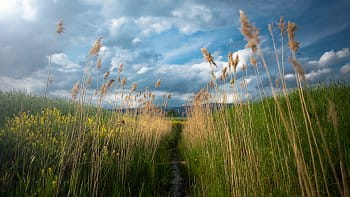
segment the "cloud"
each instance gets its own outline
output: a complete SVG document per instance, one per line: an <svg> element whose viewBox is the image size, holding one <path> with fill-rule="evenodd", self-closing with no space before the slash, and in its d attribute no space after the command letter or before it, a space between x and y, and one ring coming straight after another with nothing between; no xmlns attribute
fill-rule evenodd
<svg viewBox="0 0 350 197"><path fill-rule="evenodd" d="M44 81L34 77L27 77L20 79L13 78L5 76L0 76L0 81L1 81L0 85L0 89L3 90L7 91L14 90L18 90L25 91L29 93L39 93L38 89L43 89L45 83Z"/></svg>
<svg viewBox="0 0 350 197"><path fill-rule="evenodd" d="M313 71L305 75L306 79L309 80L313 81L315 80L319 80L320 78L321 77L331 72L331 69L329 68L324 68L322 69L318 69L317 71Z"/></svg>
<svg viewBox="0 0 350 197"><path fill-rule="evenodd" d="M51 56L51 60L53 64L56 64L61 67L55 67L58 71L67 73L76 72L82 71L82 67L78 64L73 63L68 57L66 54L62 53L57 53L59 54L54 54Z"/></svg>
<svg viewBox="0 0 350 197"><path fill-rule="evenodd" d="M168 30L172 27L171 20L170 22L168 18L158 17L145 16L135 19L135 22L141 30L142 34L146 36L150 35L150 34L154 33L158 34Z"/></svg>
<svg viewBox="0 0 350 197"><path fill-rule="evenodd" d="M332 66L332 65L337 63L346 58L350 57L350 49L348 48L344 48L340 50L335 52L334 50L329 51L324 53L319 59L320 60L313 60L308 62L309 64L317 66L322 68L323 67Z"/></svg>
<svg viewBox="0 0 350 197"><path fill-rule="evenodd" d="M349 63L345 64L345 65L341 67L340 71L343 75L344 74L350 73L350 63Z"/></svg>
<svg viewBox="0 0 350 197"><path fill-rule="evenodd" d="M137 74L143 74L151 70L151 68L146 66L144 67L142 67L138 72L137 70Z"/></svg>

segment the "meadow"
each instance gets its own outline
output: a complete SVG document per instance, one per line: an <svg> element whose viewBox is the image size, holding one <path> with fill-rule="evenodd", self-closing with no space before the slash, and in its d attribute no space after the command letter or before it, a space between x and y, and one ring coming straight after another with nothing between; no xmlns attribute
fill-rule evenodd
<svg viewBox="0 0 350 197"><path fill-rule="evenodd" d="M286 23L282 17L277 24L268 26L276 59L275 63L270 65L266 62L260 43L259 31L249 20L245 13L240 11L241 32L252 52L249 63L241 68L244 78L248 78L248 69L255 73L258 96L254 101L247 96L249 83L237 83L239 57L228 53L228 65L223 68L219 77L214 74L218 69L214 58L207 49L202 48L203 56L212 70L212 80L191 98L185 106L187 117L178 119L167 116L166 111L171 94L165 94L161 101L156 101L154 93L161 84L161 80L157 80L144 90L138 90L137 84L128 82L131 88L126 90L127 79L123 75L123 65L119 65L117 78L111 78L109 72L100 75L93 72L94 68L99 69L102 63L99 54L102 44L102 38L98 38L89 51L82 79L72 86L71 99L56 99L17 92L0 92L0 196L7 196L349 196L350 148L350 87L347 83L334 81L330 84L322 84L315 86L308 83L302 66L295 55L300 47L296 39L296 24L292 22ZM287 66L291 66L295 72L295 88L288 89L284 71ZM112 110L103 107L109 93L113 95L114 102ZM268 66L277 66L279 75L276 80L270 76ZM270 90L262 89L263 73L268 81ZM63 34L63 21L58 21L56 33ZM50 88L51 73L49 68L46 91ZM91 84L93 80L97 80L98 89L92 91ZM278 39L273 35L276 31L280 33ZM228 102L228 97L233 97L233 103ZM281 53L276 45L280 44Z"/></svg>

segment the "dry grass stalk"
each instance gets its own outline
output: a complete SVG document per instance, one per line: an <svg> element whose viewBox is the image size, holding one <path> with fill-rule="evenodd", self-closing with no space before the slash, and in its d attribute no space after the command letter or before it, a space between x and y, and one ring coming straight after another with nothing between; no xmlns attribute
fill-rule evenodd
<svg viewBox="0 0 350 197"><path fill-rule="evenodd" d="M107 90L108 90L107 84L103 84L100 90L100 94L101 96L105 96L107 94Z"/></svg>
<svg viewBox="0 0 350 197"><path fill-rule="evenodd" d="M233 89L235 84L235 79L233 78L232 77L230 81L230 85Z"/></svg>
<svg viewBox="0 0 350 197"><path fill-rule="evenodd" d="M96 64L97 69L100 69L102 64L102 62L101 58L98 58Z"/></svg>
<svg viewBox="0 0 350 197"><path fill-rule="evenodd" d="M56 26L56 33L60 35L60 34L64 33L64 25L63 20L59 20Z"/></svg>
<svg viewBox="0 0 350 197"><path fill-rule="evenodd" d="M118 73L121 74L123 69L123 64L120 64L118 68Z"/></svg>
<svg viewBox="0 0 350 197"><path fill-rule="evenodd" d="M213 81L216 81L216 76L214 72L215 71L211 71L211 74Z"/></svg>
<svg viewBox="0 0 350 197"><path fill-rule="evenodd" d="M251 48L253 52L257 52L257 48L260 42L259 35L259 31L255 26L250 24L248 18L242 10L239 11L240 15L241 31L242 35L244 35L247 42L246 48Z"/></svg>
<svg viewBox="0 0 350 197"><path fill-rule="evenodd" d="M332 121L334 128L336 128L337 130L338 126L337 115L335 103L333 101L329 100L328 105L328 119Z"/></svg>
<svg viewBox="0 0 350 197"><path fill-rule="evenodd" d="M77 97L78 91L79 93L80 85L80 81L78 81L74 86L71 91L71 97L75 100Z"/></svg>
<svg viewBox="0 0 350 197"><path fill-rule="evenodd" d="M51 75L49 75L48 82L50 84L54 83L53 82L53 76Z"/></svg>
<svg viewBox="0 0 350 197"><path fill-rule="evenodd" d="M137 86L137 83L133 83L131 88L131 92L134 92L137 88L138 84Z"/></svg>
<svg viewBox="0 0 350 197"><path fill-rule="evenodd" d="M248 65L244 64L242 66L242 70L244 73L247 69L247 66Z"/></svg>
<svg viewBox="0 0 350 197"><path fill-rule="evenodd" d="M195 95L194 100L195 104L201 104L209 100L210 99L210 95L208 91L206 91L208 90L204 88L202 89Z"/></svg>
<svg viewBox="0 0 350 197"><path fill-rule="evenodd" d="M206 48L201 48L201 50L203 54L204 59L208 62L209 62L210 65L213 65L217 67L217 65L214 61L214 59L210 53L208 52Z"/></svg>
<svg viewBox="0 0 350 197"><path fill-rule="evenodd" d="M123 86L124 87L126 83L126 79L127 81L126 77L124 77L121 82L121 86Z"/></svg>
<svg viewBox="0 0 350 197"><path fill-rule="evenodd" d="M88 85L91 85L92 81L92 76L89 76L87 82Z"/></svg>
<svg viewBox="0 0 350 197"><path fill-rule="evenodd" d="M293 57L289 59L290 62L293 66L298 75L302 78L301 79L305 81L306 79L305 72L304 70L298 61Z"/></svg>
<svg viewBox="0 0 350 197"><path fill-rule="evenodd" d="M224 67L222 71L222 75L221 75L223 80L225 80L227 78L228 74L227 69L229 67Z"/></svg>
<svg viewBox="0 0 350 197"><path fill-rule="evenodd" d="M98 55L99 52L102 46L102 37L99 37L94 43L92 47L89 52L90 55Z"/></svg>

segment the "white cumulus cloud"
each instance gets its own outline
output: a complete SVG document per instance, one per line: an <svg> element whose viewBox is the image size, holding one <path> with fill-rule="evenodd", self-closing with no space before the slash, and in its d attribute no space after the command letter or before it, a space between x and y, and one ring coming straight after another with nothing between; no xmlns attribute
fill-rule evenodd
<svg viewBox="0 0 350 197"><path fill-rule="evenodd" d="M319 59L320 60L315 60L309 61L309 64L314 65L320 67L325 67L330 66L339 62L339 61L344 59L350 57L350 49L348 48L344 48L340 50L335 52L334 50L329 51L324 53Z"/></svg>

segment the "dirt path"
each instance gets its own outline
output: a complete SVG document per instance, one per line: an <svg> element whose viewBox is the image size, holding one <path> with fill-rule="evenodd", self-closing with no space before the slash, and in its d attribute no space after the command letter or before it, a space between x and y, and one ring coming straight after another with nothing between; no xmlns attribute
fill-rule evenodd
<svg viewBox="0 0 350 197"><path fill-rule="evenodd" d="M186 191L185 182L185 175L184 168L182 165L182 160L179 152L178 145L181 136L181 132L182 124L180 123L175 123L173 126L173 131L175 135L175 137L174 141L171 146L172 164L171 169L172 173L170 183L170 196L173 197L181 197L185 196L185 189Z"/></svg>

